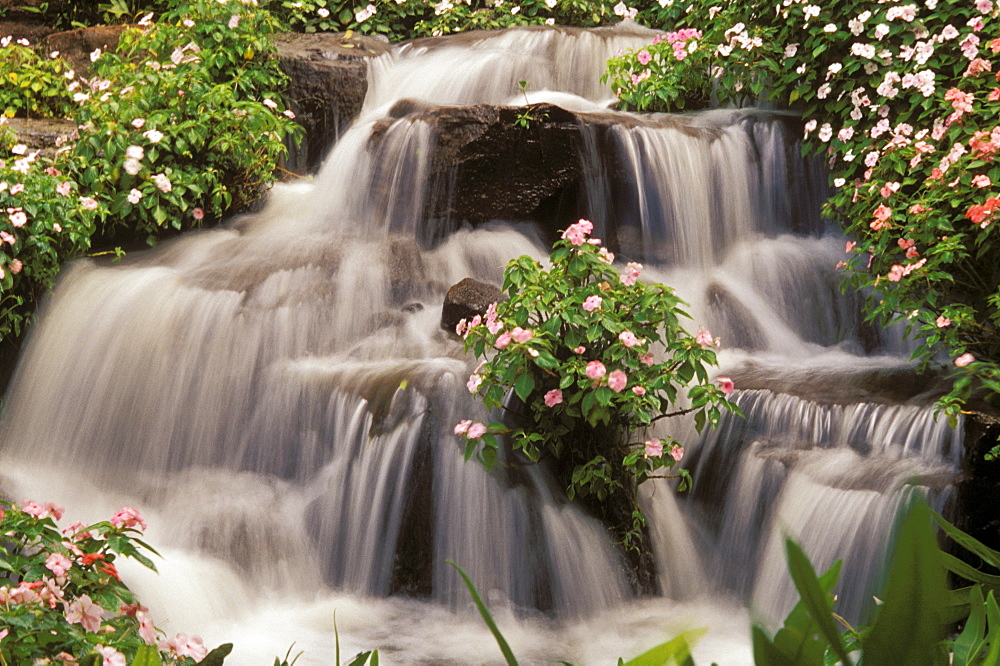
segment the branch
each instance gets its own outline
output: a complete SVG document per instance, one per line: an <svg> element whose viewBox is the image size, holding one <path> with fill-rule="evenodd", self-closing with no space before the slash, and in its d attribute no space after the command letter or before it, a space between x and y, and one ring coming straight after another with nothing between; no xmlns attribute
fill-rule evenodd
<svg viewBox="0 0 1000 666"><path fill-rule="evenodd" d="M697 408L689 408L673 412L665 413L657 416L652 419L650 423L652 423L664 418L667 418L687 414L692 412L697 411Z"/></svg>

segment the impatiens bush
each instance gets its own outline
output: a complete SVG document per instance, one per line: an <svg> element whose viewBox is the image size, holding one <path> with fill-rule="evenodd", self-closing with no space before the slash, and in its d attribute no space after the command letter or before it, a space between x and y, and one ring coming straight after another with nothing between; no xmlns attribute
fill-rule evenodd
<svg viewBox="0 0 1000 666"><path fill-rule="evenodd" d="M33 48L27 39L14 40L11 36L0 35L0 116L13 117L65 117L71 114L75 108L71 94L67 89L67 74L73 76L66 62L58 57L58 53L42 55Z"/></svg>
<svg viewBox="0 0 1000 666"><path fill-rule="evenodd" d="M0 340L20 334L44 293L52 285L63 262L84 252L89 248L99 206L96 200L81 192L77 183L57 168L53 163L18 143L0 119Z"/></svg>
<svg viewBox="0 0 1000 666"><path fill-rule="evenodd" d="M608 75L625 106L658 110L681 109L685 98L713 96L720 102L737 103L763 98L803 113L805 148L827 157L834 190L826 209L854 239L847 244L845 283L868 294L869 316L885 323L903 319L920 340L914 356L924 365L951 366L954 390L940 402L951 417L974 395L1000 407L1000 267L995 222L1000 208L996 154L1000 144L1000 40L997 36L998 7L992 0L816 3L805 1L712 3L705 0L688 3L675 24L704 30L703 38L681 52L668 40L612 59ZM699 82L697 92L673 96L660 90L674 80ZM707 71L711 75L709 87L700 87Z"/></svg>
<svg viewBox="0 0 1000 666"><path fill-rule="evenodd" d="M651 428L662 419L690 413L697 428L718 422L722 410L739 411L726 397L734 386L723 376L713 383L706 367L716 364L715 341L705 329L692 336L682 327L683 302L668 286L639 282L642 265L630 262L621 274L612 265L615 256L591 237L592 223L582 220L568 228L554 246L548 270L526 255L512 261L505 271L503 287L510 299L491 306L484 317L460 322L457 333L465 336L465 347L483 361L469 379L468 390L479 395L488 409L505 408L503 421L485 425L464 420L454 430L467 438L466 459L476 452L488 466L498 461L498 435L506 436L513 450L533 461L548 460L571 499L579 497L599 516L605 519L629 547L638 547L644 520L635 500L636 486L649 478L678 477L683 490L689 479L687 470L673 468L683 455L683 446L671 436L656 437Z"/></svg>
<svg viewBox="0 0 1000 666"><path fill-rule="evenodd" d="M116 53L92 53L94 76L78 89L80 139L74 143L70 158L74 177L101 202L110 239L146 234L151 239L170 229L180 230L200 226L203 219L218 219L227 209L247 207L273 179L279 160L286 154L285 137L299 135L291 112L283 109L279 94L287 81L277 65L270 37L278 27L275 19L248 0L198 0L173 3L173 8L154 23L149 15L123 33Z"/></svg>
<svg viewBox="0 0 1000 666"><path fill-rule="evenodd" d="M204 663L220 664L233 646L226 644L209 653L199 638L181 634L169 639L155 627L148 611L122 581L115 563L119 557L133 558L154 571L156 567L146 554L156 552L140 538L147 525L135 508L123 507L109 519L89 526L76 522L60 530L55 522L62 518L63 509L55 504L26 501L19 506L0 499L0 633L0 664L7 666L42 663L117 666L140 664L152 666Z"/></svg>

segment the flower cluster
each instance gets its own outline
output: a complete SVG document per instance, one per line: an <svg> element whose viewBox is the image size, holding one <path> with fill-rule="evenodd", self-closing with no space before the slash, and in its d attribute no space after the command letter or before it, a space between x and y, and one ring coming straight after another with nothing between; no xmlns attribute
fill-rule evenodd
<svg viewBox="0 0 1000 666"><path fill-rule="evenodd" d="M609 61L609 71L624 105L670 110L681 106L677 99L649 92L679 80L698 82L706 88L688 95L704 101L711 89L720 102L742 102L736 92L750 90L750 101L765 97L803 112L804 143L827 161L834 190L827 209L853 236L843 263L846 281L870 295L867 307L885 323L902 318L921 336L916 355L926 364L941 354L959 360L954 391L941 402L952 416L974 389L984 389L1000 402L1000 286L994 268L1000 175L995 156L1000 145L1000 39L995 35L1000 8L991 0L870 3L857 0L825 4L798 0L782 0L778 5L751 1L716 7L707 1L691 3L685 15L674 18L705 28L700 49L713 51L709 62L667 61L667 70L635 83L629 75L641 64L634 53ZM714 74L710 84L699 78L706 65Z"/></svg>
<svg viewBox="0 0 1000 666"><path fill-rule="evenodd" d="M110 520L86 526L76 521L59 531L56 522L62 519L64 508L53 503L24 502L19 505L0 500L0 532L6 539L0 554L0 567L5 573L0 579L0 652L0 658L10 664L47 663L75 664L89 655L98 655L101 664L119 666L131 663L193 664L203 660L210 654L199 638L179 634L171 639L155 628L147 608L141 605L122 580L114 562L119 557L130 557L155 570L154 565L142 551L156 552L139 538L146 525L137 509L123 506ZM227 645L214 652L216 658L224 657L232 647Z"/></svg>
<svg viewBox="0 0 1000 666"><path fill-rule="evenodd" d="M37 306L37 299L53 283L62 263L88 250L99 206L95 199L80 192L78 184L61 171L52 161L27 148L5 132L4 118L0 116L0 295L6 304L4 314L0 319L0 339L21 333Z"/></svg>
<svg viewBox="0 0 1000 666"><path fill-rule="evenodd" d="M490 408L504 407L519 427L461 421L454 432L465 437L466 458L476 453L490 466L498 459L498 435L509 436L511 445L532 460L551 459L561 471L568 495L602 499L622 492L631 497L634 487L661 468L672 468L682 457L683 446L669 437L660 439L667 453L650 454L654 449L632 438L666 417L691 413L698 428L718 421L722 409L739 410L725 398L733 388L731 380L721 377L713 384L706 367L715 364L717 340L703 329L693 337L681 327L682 303L669 287L639 282L642 265L629 262L620 273L613 265L614 257L592 234L593 224L584 219L566 228L550 255L551 267L547 270L528 256L513 260L505 270L504 287L510 299L490 306L484 315L459 324L456 332L465 337L465 346L482 360L466 384ZM673 474L687 480L686 470Z"/></svg>
<svg viewBox="0 0 1000 666"><path fill-rule="evenodd" d="M277 21L264 9L236 0L195 0L166 13L156 22L149 16L123 32L116 53L94 51L91 79L75 81L82 140L75 142L69 156L72 173L102 207L102 219L109 227L111 238L146 234L151 241L166 229L179 230L200 226L205 219L219 219L227 209L245 207L261 195L261 183L273 182L277 164L287 151L282 138L296 136L300 130L292 121L295 115L276 100L285 80L274 58L270 36L278 29ZM94 168L95 161L104 163L105 168Z"/></svg>

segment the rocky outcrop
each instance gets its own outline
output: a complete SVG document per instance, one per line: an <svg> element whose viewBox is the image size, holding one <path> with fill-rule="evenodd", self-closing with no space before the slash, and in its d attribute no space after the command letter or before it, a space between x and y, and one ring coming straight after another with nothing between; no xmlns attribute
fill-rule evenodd
<svg viewBox="0 0 1000 666"><path fill-rule="evenodd" d="M436 144L430 179L444 185L448 195L432 198L427 217L444 218L477 224L493 219L535 219L537 211L550 201L564 196L574 201L581 175L578 151L580 128L576 114L551 104L535 104L524 107L508 107L485 105L461 107L421 107L420 103L404 100L395 106L389 117L377 124L372 133L372 141L379 141L391 124L402 118L429 123L433 128Z"/></svg>
<svg viewBox="0 0 1000 666"><path fill-rule="evenodd" d="M76 129L76 125L73 121L53 119L28 119L15 118L5 121L4 126L10 128L14 133L18 142L26 144L31 152L39 152L46 157L54 154L58 147L62 145Z"/></svg>
<svg viewBox="0 0 1000 666"><path fill-rule="evenodd" d="M285 94L299 122L306 130L302 145L289 157L289 166L294 172L307 173L316 170L328 148L360 111L367 91L367 59L388 52L390 47L387 41L352 33L324 33L320 34L287 34L279 36L276 41L280 66L292 80Z"/></svg>
<svg viewBox="0 0 1000 666"><path fill-rule="evenodd" d="M442 308L441 327L446 330L454 331L459 321L463 319L470 320L477 315L484 316L491 303L507 300L507 296L497 287L491 284L480 282L471 278L466 278L449 288Z"/></svg>

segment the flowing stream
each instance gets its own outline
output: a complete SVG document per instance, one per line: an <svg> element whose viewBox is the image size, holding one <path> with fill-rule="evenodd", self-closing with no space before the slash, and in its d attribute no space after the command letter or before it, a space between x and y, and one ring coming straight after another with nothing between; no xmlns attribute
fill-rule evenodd
<svg viewBox="0 0 1000 666"><path fill-rule="evenodd" d="M794 120L780 113L746 110L642 118L606 110L614 95L598 81L606 59L617 50L649 43L654 32L628 30L521 30L405 45L369 63L370 87L362 115L332 149L321 171L309 182L276 186L263 210L113 263L81 259L65 271L34 328L7 397L0 433L0 489L13 498L64 503L70 520L102 520L123 504L137 506L150 523L148 538L162 554L159 576L129 565L123 571L163 630L203 635L207 644L236 643L232 664L264 664L302 649L300 664L332 663L335 616L344 656L376 647L391 664L496 662L501 656L447 559L457 561L477 584L523 663L563 659L590 664L631 657L684 629L709 627L695 654L698 663L750 664L750 619L773 624L796 599L784 565L782 535L799 538L819 570L844 557L839 609L854 620L869 613L899 504L915 488L945 508L961 459L961 432L937 421L906 367L907 348L895 331L877 331L861 322L858 299L837 289L844 239L819 217L826 179L818 165L800 157ZM500 284L504 263L521 254L545 257L540 231L530 223L503 219L476 228L450 223L427 239L428 174L437 139L430 124L413 115L394 119L375 148L369 135L399 99L414 98L427 105L518 104L520 80L530 81L532 101L550 101L581 113L582 206L621 257L646 263L643 278L673 284L690 305L691 329L703 326L722 338L721 372L737 379L735 398L745 413L700 438L688 422L663 425L686 444L696 487L684 497L651 482L644 487L661 595L635 599L604 527L569 503L543 469L525 468L507 477L464 462L451 426L461 418L488 418L463 386L473 366L456 338L438 325L446 288L466 277Z"/></svg>

